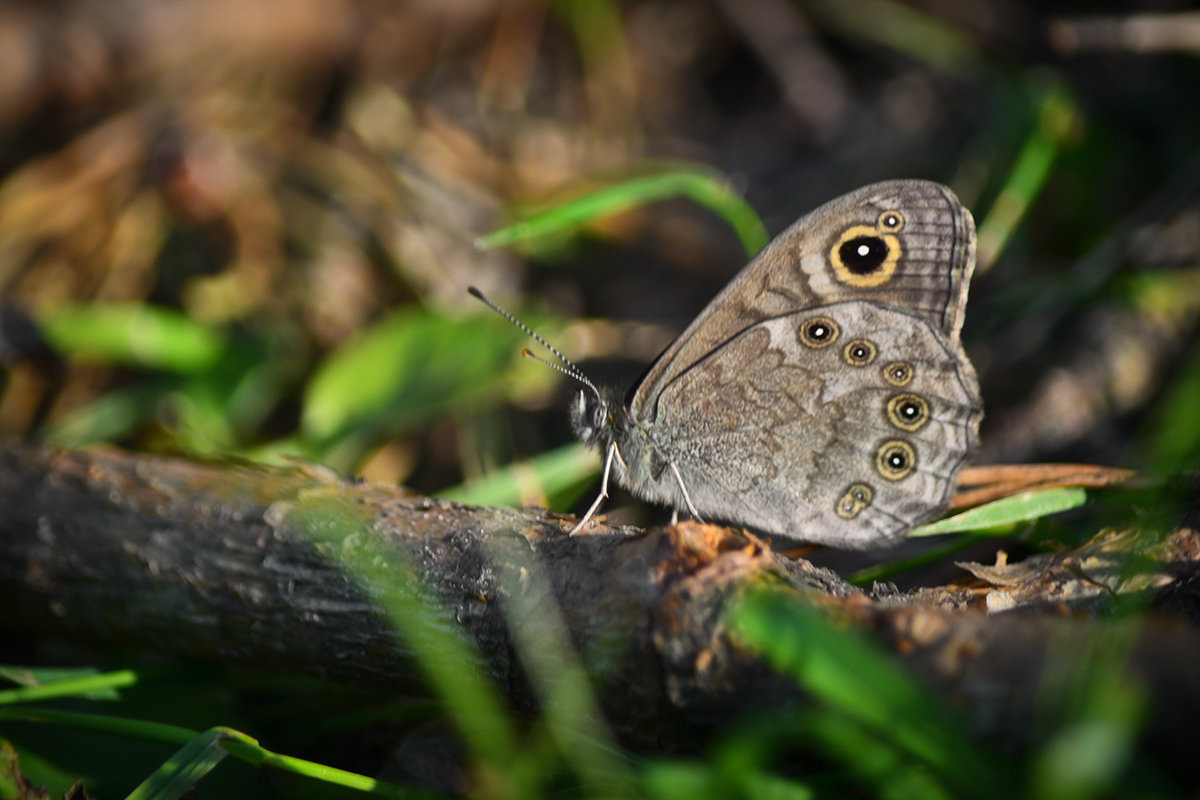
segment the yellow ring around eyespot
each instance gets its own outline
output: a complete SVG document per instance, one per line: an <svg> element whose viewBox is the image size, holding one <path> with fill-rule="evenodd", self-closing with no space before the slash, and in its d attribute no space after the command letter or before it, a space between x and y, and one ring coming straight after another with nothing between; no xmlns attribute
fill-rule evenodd
<svg viewBox="0 0 1200 800"><path fill-rule="evenodd" d="M798 330L798 339L804 345L814 349L823 348L836 342L840 336L840 328L836 321L827 316L816 316L803 321ZM815 325L821 325L827 328L826 338L822 340L813 338L810 333L810 328Z"/></svg>
<svg viewBox="0 0 1200 800"><path fill-rule="evenodd" d="M887 282L894 274L902 253L899 240L895 235L880 233L874 226L856 225L845 230L830 249L829 258L836 277L841 283L860 288L868 288L875 287ZM840 248L845 242L860 237L880 238L887 246L888 254L877 270L867 275L859 275L852 272L843 262L839 252Z"/></svg>
<svg viewBox="0 0 1200 800"><path fill-rule="evenodd" d="M885 211L881 213L877 221L878 230L894 233L901 231L905 225L905 218L899 211ZM897 221L894 225L887 224L888 217L895 217Z"/></svg>
<svg viewBox="0 0 1200 800"><path fill-rule="evenodd" d="M847 343L843 350L843 359L846 364L853 367L861 367L869 365L875 360L878 351L876 345L868 339L856 339ZM852 351L858 347L862 348L867 352L861 357L856 357Z"/></svg>
<svg viewBox="0 0 1200 800"><path fill-rule="evenodd" d="M853 519L869 505L873 499L874 491L870 486L864 483L854 483L849 486L835 504L835 514L842 519Z"/></svg>
<svg viewBox="0 0 1200 800"><path fill-rule="evenodd" d="M929 403L919 395L911 393L902 393L891 396L886 405L886 417L892 425L904 431L915 432L924 426L931 419ZM918 415L911 419L907 419L900 413L904 405L914 405Z"/></svg>
<svg viewBox="0 0 1200 800"><path fill-rule="evenodd" d="M882 373L885 380L890 384L899 387L907 386L913 379L915 370L911 364L907 362L896 361L890 363L883 367ZM897 372L901 373L898 375L892 374Z"/></svg>
<svg viewBox="0 0 1200 800"><path fill-rule="evenodd" d="M898 438L884 442L877 451L876 460L876 470L880 476L890 481L899 481L912 473L916 466L916 450L907 442ZM890 464L888 457L894 454L901 456L903 460L901 466L897 467Z"/></svg>

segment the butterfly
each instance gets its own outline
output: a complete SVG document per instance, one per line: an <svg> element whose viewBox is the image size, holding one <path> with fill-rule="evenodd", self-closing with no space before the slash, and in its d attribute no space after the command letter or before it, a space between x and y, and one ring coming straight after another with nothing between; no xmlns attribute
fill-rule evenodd
<svg viewBox="0 0 1200 800"><path fill-rule="evenodd" d="M604 454L601 492L573 532L580 530L600 508L612 479L639 497L692 515L740 524L784 539L863 549L896 542L912 528L938 514L950 500L958 471L977 448L982 408L977 377L959 341L969 282L974 266L975 234L972 216L947 187L929 181L895 180L865 186L815 209L776 237L723 289L627 392L598 388L552 346L537 337L568 366L562 370L584 384L569 412L575 435Z"/></svg>

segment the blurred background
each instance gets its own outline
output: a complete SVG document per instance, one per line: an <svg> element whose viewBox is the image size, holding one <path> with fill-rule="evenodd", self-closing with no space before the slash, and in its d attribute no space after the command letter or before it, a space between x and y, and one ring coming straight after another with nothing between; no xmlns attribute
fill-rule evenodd
<svg viewBox="0 0 1200 800"><path fill-rule="evenodd" d="M1085 4L1002 0L585 0L214 0L26 1L0 4L0 435L35 437L73 448L96 443L191 455L313 459L347 473L484 502L547 503L564 511L591 495L597 462L570 445L565 408L574 386L519 354L531 342L465 293L474 283L560 345L595 381L629 384L748 259L728 222L686 197L638 205L505 248L477 249L475 240L529 214L638 177L680 170L698 173L749 201L772 235L821 202L874 180L915 176L949 183L978 219L981 255L963 336L981 377L987 414L979 463L1076 460L1163 471L1194 467L1200 447L1200 353L1195 337L1200 292L1200 15L1181 2Z"/></svg>

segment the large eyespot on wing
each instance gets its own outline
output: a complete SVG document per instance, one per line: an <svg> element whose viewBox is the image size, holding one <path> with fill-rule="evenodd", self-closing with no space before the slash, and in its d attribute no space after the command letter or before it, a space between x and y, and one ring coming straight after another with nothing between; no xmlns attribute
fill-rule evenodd
<svg viewBox="0 0 1200 800"><path fill-rule="evenodd" d="M873 227L855 225L843 230L830 249L828 257L836 279L844 285L860 288L871 288L880 286L893 279L902 256L902 249L899 238L895 235L882 233Z"/></svg>

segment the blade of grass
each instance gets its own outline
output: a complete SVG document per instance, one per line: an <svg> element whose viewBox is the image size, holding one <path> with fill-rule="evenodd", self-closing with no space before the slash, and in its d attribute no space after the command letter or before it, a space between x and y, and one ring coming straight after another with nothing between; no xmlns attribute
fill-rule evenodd
<svg viewBox="0 0 1200 800"><path fill-rule="evenodd" d="M598 218L623 212L633 208L673 197L684 197L716 213L733 228L748 255L756 254L769 240L766 230L757 214L748 203L731 189L727 180L709 170L697 168L687 168L624 180L599 190L568 201L477 239L476 246L482 250L505 246L575 229Z"/></svg>
<svg viewBox="0 0 1200 800"><path fill-rule="evenodd" d="M793 677L827 709L854 721L933 770L956 793L966 796L1012 797L1005 774L973 743L964 724L894 660L856 632L839 627L820 610L793 596L764 591L751 594L734 608L731 619L734 632L750 646L762 652L770 665Z"/></svg>
<svg viewBox="0 0 1200 800"><path fill-rule="evenodd" d="M641 787L649 797L658 800L691 800L704 797L732 797L771 798L781 800L809 800L817 796L816 791L807 785L756 770L730 777L711 763L679 762L656 762L646 767L641 776Z"/></svg>
<svg viewBox="0 0 1200 800"><path fill-rule="evenodd" d="M1055 159L1073 137L1079 124L1079 110L1072 95L1056 77L1050 76L1036 88L1036 124L1015 162L1002 189L978 228L977 249L978 272L985 273L1000 255L1017 227L1043 189Z"/></svg>
<svg viewBox="0 0 1200 800"><path fill-rule="evenodd" d="M144 304L125 303L85 305L65 304L49 308L39 316L39 323L47 342L69 357L118 364L154 368L182 374L199 372L212 367L222 355L226 340L223 332L194 320L175 310Z"/></svg>
<svg viewBox="0 0 1200 800"><path fill-rule="evenodd" d="M78 674L33 685L12 689L0 690L0 705L38 701L55 698L82 695L92 695L99 692L111 692L117 689L136 685L139 681L139 674L133 670L118 670L99 674Z"/></svg>
<svg viewBox="0 0 1200 800"><path fill-rule="evenodd" d="M524 461L493 470L477 479L439 492L436 496L468 504L521 506L528 495L527 487L532 484L544 495L555 495L592 478L599 473L599 458L594 451L580 443L565 446Z"/></svg>
<svg viewBox="0 0 1200 800"><path fill-rule="evenodd" d="M925 800L950 800L954 795L925 765L914 760L884 734L874 733L854 720L841 715L815 710L809 713L802 713L797 721L797 731L793 736L801 736L808 746L824 753L845 767L844 781L852 784L865 784L882 799L921 798Z"/></svg>
<svg viewBox="0 0 1200 800"><path fill-rule="evenodd" d="M978 540L971 536L955 537L943 545L904 559L873 565L856 571L846 576L848 582L857 586L868 586L877 581L884 581L909 571L931 564L942 562L948 557L975 544Z"/></svg>
<svg viewBox="0 0 1200 800"><path fill-rule="evenodd" d="M500 585L522 588L499 595L503 611L523 668L529 678L543 713L542 722L566 762L596 796L610 797L629 796L635 781L604 723L604 717L592 689L587 672L574 648L560 609L553 600L554 592L542 566L523 538L494 537L488 544L489 557L500 576ZM633 631L591 631L590 638L596 643L593 654L603 659L611 656L604 649L632 639Z"/></svg>
<svg viewBox="0 0 1200 800"><path fill-rule="evenodd" d="M960 79L974 71L983 62L983 54L978 44L969 36L933 15L895 0L858 0L850 4L843 0L824 0L809 5L822 22L853 38L878 42L922 63Z"/></svg>
<svg viewBox="0 0 1200 800"><path fill-rule="evenodd" d="M911 538L916 538L951 533L993 531L1007 532L1013 525L1079 507L1087 503L1088 497L1086 490L1075 488L1055 488L1027 492L1000 499L947 518L916 528L907 535Z"/></svg>
<svg viewBox="0 0 1200 800"><path fill-rule="evenodd" d="M403 787L356 773L267 750L251 737L229 728L221 727L199 732L178 726L141 720L40 708L0 706L0 720L22 721L177 745L182 749L163 766L171 765L169 772L190 768L187 762L196 757L195 769L211 757L206 748L215 740L230 755L256 766L269 766L280 770L357 790L389 797L436 798L442 796Z"/></svg>
<svg viewBox="0 0 1200 800"><path fill-rule="evenodd" d="M457 318L420 309L410 309L390 314L331 354L319 365L304 391L301 434L322 462L340 469L353 469L364 450L383 436L406 431L451 412L496 403L514 379L506 368L518 353L523 334L492 315Z"/></svg>
<svg viewBox="0 0 1200 800"><path fill-rule="evenodd" d="M1051 640L1038 692L1036 728L1052 732L1031 763L1032 797L1048 800L1086 800L1090 798L1128 796L1129 792L1121 790L1121 780L1137 749L1137 742L1147 716L1147 687L1129 667L1129 654L1140 631L1139 624L1119 621L1088 631L1086 635Z"/></svg>
<svg viewBox="0 0 1200 800"><path fill-rule="evenodd" d="M1200 348L1194 348L1191 358L1180 366L1172 384L1167 388L1158 404L1156 413L1148 415L1139 432L1138 443L1143 462L1159 473L1194 471L1200 458L1200 420L1196 414L1197 400L1200 396Z"/></svg>
<svg viewBox="0 0 1200 800"><path fill-rule="evenodd" d="M76 448L99 442L113 441L129 435L153 417L163 399L179 386L181 380L174 376L158 376L140 381L126 388L111 391L98 397L86 405L70 412L47 429L44 438L50 443L66 448Z"/></svg>
<svg viewBox="0 0 1200 800"><path fill-rule="evenodd" d="M146 740L182 746L196 735L196 731L174 725L105 715L74 712L24 706L0 706L0 720L22 721Z"/></svg>
<svg viewBox="0 0 1200 800"><path fill-rule="evenodd" d="M291 529L308 536L318 548L334 557L387 614L390 622L413 652L430 685L457 726L472 753L493 764L509 763L517 753L516 737L499 696L484 677L481 662L462 629L457 624L444 624L449 616L410 564L400 563L397 550L386 548L374 533L370 516L335 493L313 491L290 503L277 503L266 513L267 521L274 527Z"/></svg>
<svg viewBox="0 0 1200 800"><path fill-rule="evenodd" d="M175 800L191 789L229 754L221 745L221 739L229 735L218 727L197 735L191 739L127 796L127 800Z"/></svg>

